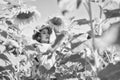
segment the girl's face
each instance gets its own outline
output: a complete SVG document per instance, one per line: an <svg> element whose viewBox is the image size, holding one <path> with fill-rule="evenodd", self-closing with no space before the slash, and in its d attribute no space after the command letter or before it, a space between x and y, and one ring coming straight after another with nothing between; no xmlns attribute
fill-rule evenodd
<svg viewBox="0 0 120 80"><path fill-rule="evenodd" d="M48 29L43 29L41 32L41 43L48 43L49 42L50 34L48 33Z"/></svg>

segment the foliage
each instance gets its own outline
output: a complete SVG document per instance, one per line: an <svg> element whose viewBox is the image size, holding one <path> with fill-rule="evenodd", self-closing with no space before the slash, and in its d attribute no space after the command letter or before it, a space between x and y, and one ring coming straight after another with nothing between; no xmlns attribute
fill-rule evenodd
<svg viewBox="0 0 120 80"><path fill-rule="evenodd" d="M63 80L68 80L72 79L81 80L118 80L120 79L119 74L119 65L120 57L119 50L120 52L119 45L119 33L120 28L119 23L120 25L119 18L119 8L111 10L105 8L108 6L115 3L115 4L119 5L119 1L113 0L73 0L75 1L69 0L58 0L58 6L60 7L61 13L63 13L62 17L55 16L47 21L46 24L41 27L39 26L40 12L33 7L27 5L21 0L0 0L0 6L5 5L0 8L1 11L0 14L0 79L3 80L48 80L52 79ZM80 8L83 4L89 15L89 19L76 19L75 14L70 20L66 19L69 23L65 22L65 16L75 10ZM49 39L48 43L41 43L41 37L42 39L41 31L47 29L48 26L51 31L49 35ZM98 18L93 19L92 12L92 6L93 4L97 5L100 9L100 14ZM33 34L30 35L23 32L29 29L33 29L29 32ZM33 40L33 35L39 35ZM67 7L63 8L64 4ZM64 14L63 11L67 11ZM48 32L49 34L49 29Z"/></svg>

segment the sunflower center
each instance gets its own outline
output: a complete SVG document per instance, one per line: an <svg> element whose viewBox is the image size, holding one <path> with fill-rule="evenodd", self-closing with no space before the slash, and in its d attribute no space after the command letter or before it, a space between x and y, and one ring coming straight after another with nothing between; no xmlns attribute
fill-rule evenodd
<svg viewBox="0 0 120 80"><path fill-rule="evenodd" d="M17 18L22 19L27 19L33 16L34 12L27 12L29 13L20 12L17 16Z"/></svg>

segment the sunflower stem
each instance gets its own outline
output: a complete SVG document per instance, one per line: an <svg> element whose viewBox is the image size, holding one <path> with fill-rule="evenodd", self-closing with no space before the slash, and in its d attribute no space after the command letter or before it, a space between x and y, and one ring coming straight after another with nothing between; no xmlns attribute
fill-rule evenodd
<svg viewBox="0 0 120 80"><path fill-rule="evenodd" d="M95 39L94 28L92 22L92 15L91 4L90 0L88 0L87 5L88 3L88 9L89 7L88 11L89 9L88 15L89 13L90 24L92 32L92 44L93 48L92 52L94 57L95 63L95 67L97 70L97 62L98 62L97 58L96 58L98 54L94 52L96 51L95 44ZM96 75L93 77L97 77L97 72Z"/></svg>

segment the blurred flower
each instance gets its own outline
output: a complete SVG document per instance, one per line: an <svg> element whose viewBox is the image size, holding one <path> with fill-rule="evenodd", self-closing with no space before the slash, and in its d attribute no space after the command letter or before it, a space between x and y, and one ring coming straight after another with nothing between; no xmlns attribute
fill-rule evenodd
<svg viewBox="0 0 120 80"><path fill-rule="evenodd" d="M78 9L80 5L82 0L57 0L59 8L60 8L63 15L65 15L65 14L74 10Z"/></svg>
<svg viewBox="0 0 120 80"><path fill-rule="evenodd" d="M37 23L39 20L41 16L39 11L36 10L35 7L31 7L21 6L21 7L17 9L18 10L14 12L16 12L16 16L15 14L13 18L15 24L20 26L21 27L25 26L24 27L27 25L27 26L30 25L30 27L36 26L38 23ZM35 24L36 24L36 25L35 26Z"/></svg>

